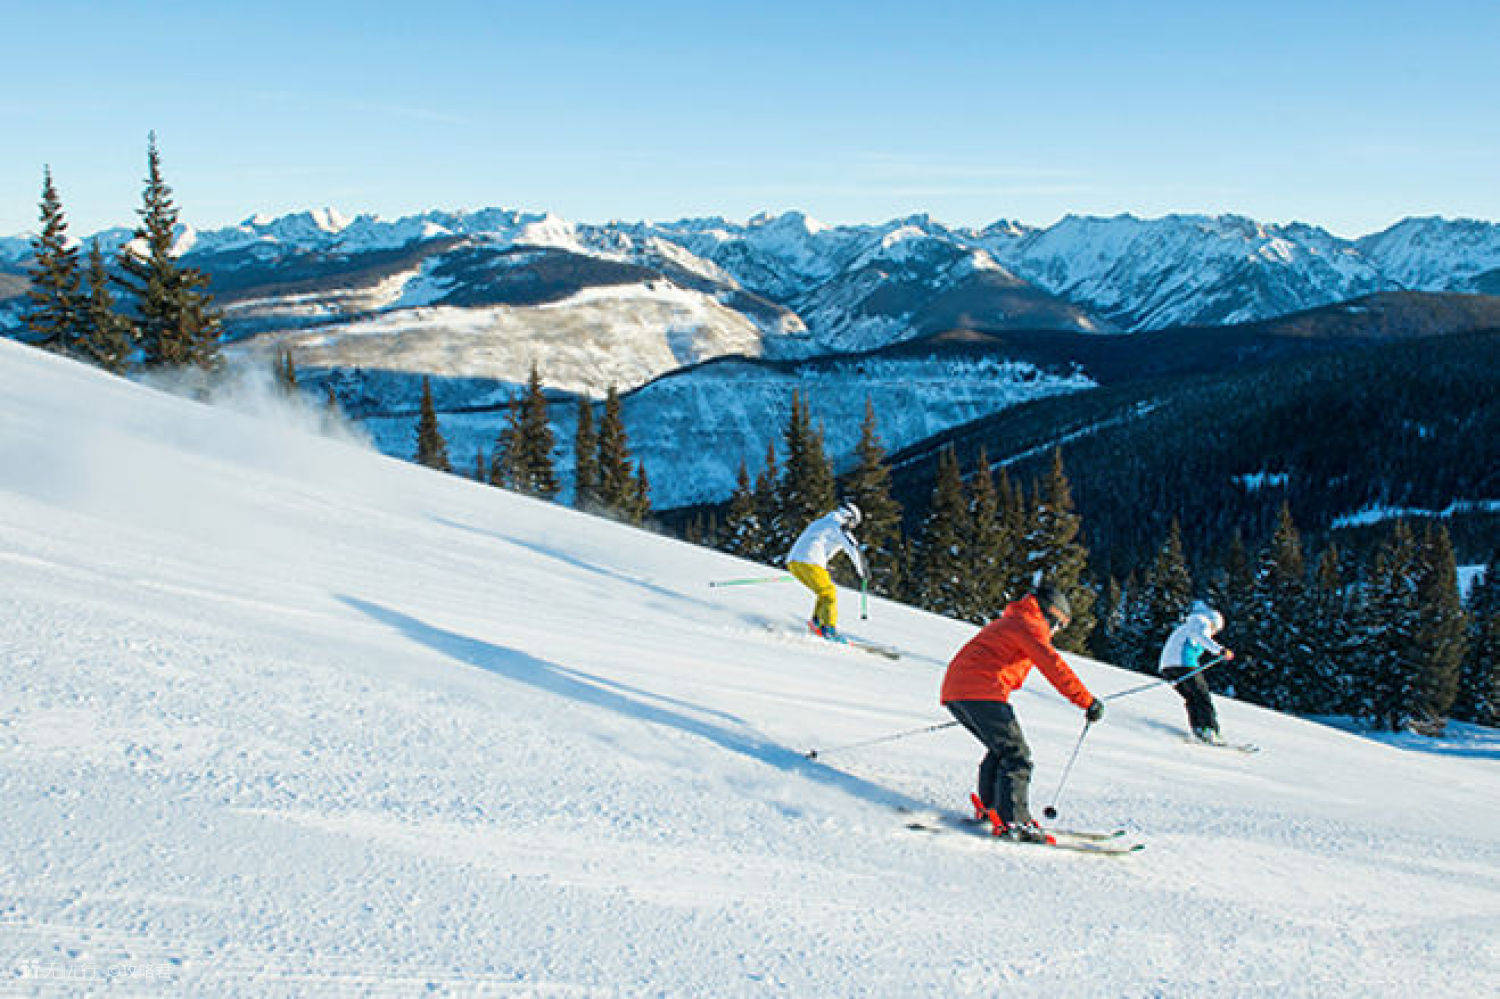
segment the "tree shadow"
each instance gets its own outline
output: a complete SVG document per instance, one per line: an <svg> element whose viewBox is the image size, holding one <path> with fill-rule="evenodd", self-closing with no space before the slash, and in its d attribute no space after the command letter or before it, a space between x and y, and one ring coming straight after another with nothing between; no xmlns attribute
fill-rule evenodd
<svg viewBox="0 0 1500 999"><path fill-rule="evenodd" d="M748 731L742 720L733 716L646 691L544 660L525 652L436 627L394 609L341 593L337 598L346 605L404 635L411 640L465 664L545 692L651 724L670 727L702 739L725 750L884 807L900 809L921 809L930 807L926 802L830 767ZM732 723L734 728L689 713L712 715Z"/></svg>

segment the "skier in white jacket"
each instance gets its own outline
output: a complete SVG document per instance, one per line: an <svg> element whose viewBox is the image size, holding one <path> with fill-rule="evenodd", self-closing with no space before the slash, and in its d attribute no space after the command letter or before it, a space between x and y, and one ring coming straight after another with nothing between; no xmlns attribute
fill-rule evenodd
<svg viewBox="0 0 1500 999"><path fill-rule="evenodd" d="M1158 669L1167 680L1172 681L1185 702L1193 736L1203 742L1222 743L1215 711L1207 684L1201 672L1185 680L1181 679L1202 666L1201 657L1206 653L1226 659L1233 659L1233 652L1219 644L1213 636L1224 627L1224 620L1221 614L1201 600L1193 603L1186 618L1167 638L1159 658Z"/></svg>
<svg viewBox="0 0 1500 999"><path fill-rule="evenodd" d="M866 578L865 566L852 532L861 522L861 513L853 502L844 502L840 507L809 524L801 533L787 556L787 568L792 575L814 592L816 600L809 628L813 633L834 641L843 641L837 630L838 614L836 590L827 568L828 562L842 550L850 560L862 581Z"/></svg>

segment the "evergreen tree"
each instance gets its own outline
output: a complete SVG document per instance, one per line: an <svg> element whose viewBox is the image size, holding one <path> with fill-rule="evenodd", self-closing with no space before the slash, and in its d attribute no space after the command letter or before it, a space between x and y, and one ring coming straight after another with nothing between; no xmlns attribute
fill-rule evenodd
<svg viewBox="0 0 1500 999"><path fill-rule="evenodd" d="M1117 664L1121 662L1119 653L1126 608L1126 595L1121 583L1111 574L1106 580L1101 602L1102 612L1098 626L1092 636L1091 651L1095 658Z"/></svg>
<svg viewBox="0 0 1500 999"><path fill-rule="evenodd" d="M783 435L786 452L786 459L779 486L780 521L777 525L777 532L788 546L807 524L829 512L838 504L831 465L824 452L822 432L813 427L809 410L798 392L793 392L790 413Z"/></svg>
<svg viewBox="0 0 1500 999"><path fill-rule="evenodd" d="M857 534L865 552L871 592L886 596L895 596L900 574L901 506L891 495L890 471L885 462L886 450L878 435L876 415L872 401L867 399L860 437L855 447L856 464L843 483L842 496L857 505L863 517Z"/></svg>
<svg viewBox="0 0 1500 999"><path fill-rule="evenodd" d="M1427 525L1420 540L1419 549L1421 571L1417 581L1417 596L1422 612L1414 636L1413 656L1422 664L1423 677L1418 713L1423 720L1439 729L1456 700L1468 639L1468 622L1458 588L1456 560L1448 531L1441 521Z"/></svg>
<svg viewBox="0 0 1500 999"><path fill-rule="evenodd" d="M1034 509L1028 505L1024 489L1013 483L1007 471L1003 467L996 481L997 513L1001 523L998 532L1000 548L997 571L1003 602L1018 600L1028 593L1033 585L1030 551L1028 545L1033 535Z"/></svg>
<svg viewBox="0 0 1500 999"><path fill-rule="evenodd" d="M762 469L756 476L753 494L758 532L753 537L753 551L747 551L747 556L774 565L784 565L786 554L791 542L777 526L782 520L778 486L780 475L775 442L768 442L766 458Z"/></svg>
<svg viewBox="0 0 1500 999"><path fill-rule="evenodd" d="M584 397L579 397L574 445L575 461L574 488L574 506L581 510L592 510L598 505L599 475L598 437L594 425L592 404Z"/></svg>
<svg viewBox="0 0 1500 999"><path fill-rule="evenodd" d="M159 152L154 131L148 137L148 170L136 240L122 248L120 256L121 284L135 297L138 316L137 329L144 362L147 366L196 364L207 369L217 365L221 320L206 289L208 278L195 268L181 266L172 255L178 213L162 175ZM144 245L144 253L135 247L136 241Z"/></svg>
<svg viewBox="0 0 1500 999"><path fill-rule="evenodd" d="M1241 667L1248 659L1246 652L1251 638L1259 629L1254 608L1255 573L1240 533L1236 528L1225 551L1223 567L1210 588L1210 602L1225 617L1226 627L1217 638L1222 644L1238 652L1235 659L1216 667L1206 675L1214 689L1236 694L1248 688L1241 674ZM1252 674L1250 684L1254 683Z"/></svg>
<svg viewBox="0 0 1500 999"><path fill-rule="evenodd" d="M548 416L548 404L543 391L538 368L533 364L523 396L508 411L508 423L500 438L502 444L494 459L500 468L499 484L526 495L546 499L552 499L559 490L552 457L554 437Z"/></svg>
<svg viewBox="0 0 1500 999"><path fill-rule="evenodd" d="M1058 647L1073 650L1085 649L1088 638L1096 624L1092 609L1097 596L1087 581L1088 551L1080 539L1081 518L1075 511L1060 449L1055 449L1051 466L1040 487L1028 551L1034 553L1031 563L1033 575L1037 572L1062 590L1072 606L1072 621L1053 640Z"/></svg>
<svg viewBox="0 0 1500 999"><path fill-rule="evenodd" d="M1419 580L1423 570L1421 553L1416 539L1405 521L1397 521L1377 552L1358 621L1364 666L1358 714L1374 724L1397 732L1421 712L1425 674L1424 664L1414 655L1422 611L1418 592Z"/></svg>
<svg viewBox="0 0 1500 999"><path fill-rule="evenodd" d="M102 251L96 240L90 247L86 277L86 293L81 310L78 349L81 354L103 369L118 374L125 371L134 347L134 330L128 319L117 312Z"/></svg>
<svg viewBox="0 0 1500 999"><path fill-rule="evenodd" d="M437 470L447 472L451 471L447 451L447 445L439 427L432 395L429 378L424 377L422 383L422 392L418 425L416 434L417 448L414 460L418 463Z"/></svg>
<svg viewBox="0 0 1500 999"><path fill-rule="evenodd" d="M1000 499L990 468L986 450L981 446L976 468L969 480L968 495L968 514L969 536L964 545L970 560L965 575L965 590L961 615L975 624L983 624L997 616L1006 603L1004 565L1007 554L1015 546L1017 539L1006 535L1007 524L1000 514Z"/></svg>
<svg viewBox="0 0 1500 999"><path fill-rule="evenodd" d="M728 553L746 558L756 558L759 553L759 523L754 491L746 462L742 460L738 469L735 486L729 501L724 528L723 549Z"/></svg>
<svg viewBox="0 0 1500 999"><path fill-rule="evenodd" d="M1184 553L1179 522L1173 517L1167 536L1145 574L1139 596L1139 647L1137 668L1148 672L1155 669L1161 650L1172 630L1184 620L1194 592L1194 586Z"/></svg>
<svg viewBox="0 0 1500 999"><path fill-rule="evenodd" d="M1458 695L1453 710L1454 717L1482 725L1500 726L1500 581L1495 578L1496 562L1492 559L1471 591L1468 608L1470 627L1468 649L1461 676Z"/></svg>
<svg viewBox="0 0 1500 999"><path fill-rule="evenodd" d="M972 532L968 519L968 509L955 449L950 444L940 453L934 490L915 553L919 603L925 609L948 616L959 617L966 611L967 574L971 563L966 541Z"/></svg>
<svg viewBox="0 0 1500 999"><path fill-rule="evenodd" d="M641 507L640 483L630 451L623 417L622 404L615 388L611 385L607 392L598 438L599 502L605 514L632 521Z"/></svg>
<svg viewBox="0 0 1500 999"><path fill-rule="evenodd" d="M1132 572L1127 577L1123 590L1119 624L1116 637L1117 655L1116 661L1120 666L1147 673L1154 672L1161 646L1152 629L1152 603L1145 591L1145 583Z"/></svg>
<svg viewBox="0 0 1500 999"><path fill-rule="evenodd" d="M1346 580L1341 552L1331 543L1320 558L1313 576L1309 597L1309 625L1311 642L1319 651L1315 659L1317 667L1306 674L1302 710L1322 714L1342 714L1351 712L1357 696L1355 681L1359 651L1352 625L1353 615L1352 592Z"/></svg>
<svg viewBox="0 0 1500 999"><path fill-rule="evenodd" d="M1274 534L1259 556L1250 600L1255 627L1243 650L1246 660L1239 669L1240 695L1279 710L1297 710L1303 707L1303 691L1317 670L1320 651L1308 640L1306 614L1307 589L1305 561L1300 538L1287 505L1283 502Z"/></svg>
<svg viewBox="0 0 1500 999"><path fill-rule="evenodd" d="M1118 602L1110 612L1113 622L1107 657L1111 662L1126 668L1143 672L1153 672L1159 652L1159 646L1151 647L1149 608L1150 604L1143 596L1141 583L1132 570L1120 586Z"/></svg>
<svg viewBox="0 0 1500 999"><path fill-rule="evenodd" d="M626 518L629 523L636 525L641 525L649 519L651 513L650 492L650 486L647 472L643 463L637 460L635 471L635 486L631 499L630 505L626 511Z"/></svg>
<svg viewBox="0 0 1500 999"><path fill-rule="evenodd" d="M40 205L40 233L31 240L34 262L28 273L30 285L27 295L29 303L24 314L24 320L34 342L42 346L70 353L75 351L79 337L81 301L78 250L68 240L66 219L49 167L45 167Z"/></svg>
<svg viewBox="0 0 1500 999"><path fill-rule="evenodd" d="M475 467L474 477L476 482L483 484L488 484L489 474L489 466L483 448L479 446L476 450Z"/></svg>

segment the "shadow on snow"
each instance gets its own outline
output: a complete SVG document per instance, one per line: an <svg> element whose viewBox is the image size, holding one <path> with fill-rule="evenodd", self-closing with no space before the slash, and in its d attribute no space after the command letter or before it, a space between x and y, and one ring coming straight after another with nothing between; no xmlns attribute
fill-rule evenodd
<svg viewBox="0 0 1500 999"><path fill-rule="evenodd" d="M455 660L536 689L654 725L669 727L707 741L725 750L884 807L914 809L927 807L927 803L861 778L839 771L747 730L740 718L540 659L528 653L437 627L394 609L349 595L339 595L338 600L418 643ZM728 721L732 726L698 717L706 714Z"/></svg>

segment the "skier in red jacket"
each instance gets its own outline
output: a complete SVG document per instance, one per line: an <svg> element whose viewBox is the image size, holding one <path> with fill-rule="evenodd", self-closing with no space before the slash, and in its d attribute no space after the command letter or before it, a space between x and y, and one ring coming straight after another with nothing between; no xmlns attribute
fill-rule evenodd
<svg viewBox="0 0 1500 999"><path fill-rule="evenodd" d="M1091 694L1052 645L1052 636L1069 624L1071 609L1066 597L1050 583L1043 583L1034 593L1006 606L1000 618L990 622L954 656L947 669L940 694L942 703L988 750L979 768L978 793L971 796L978 814L993 821L996 834L1020 841L1047 842L1047 836L1029 813L1029 788L1032 766L1028 744L1007 698L1022 685L1034 665L1063 696L1084 710L1090 723L1102 719L1104 704Z"/></svg>

